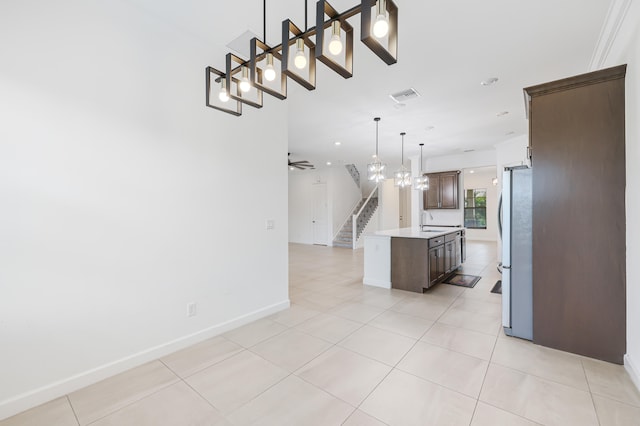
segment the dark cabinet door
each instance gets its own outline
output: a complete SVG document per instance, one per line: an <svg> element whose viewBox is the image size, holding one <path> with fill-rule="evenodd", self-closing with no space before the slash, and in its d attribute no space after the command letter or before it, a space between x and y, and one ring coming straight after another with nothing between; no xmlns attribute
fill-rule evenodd
<svg viewBox="0 0 640 426"><path fill-rule="evenodd" d="M430 283L427 278L430 274L427 264L428 240L417 238L391 238L391 276L392 288L409 291L420 292Z"/></svg>
<svg viewBox="0 0 640 426"><path fill-rule="evenodd" d="M457 209L459 204L458 202L459 198L458 185L459 171L445 172L428 174L429 180L429 189L424 192L424 210L439 209Z"/></svg>
<svg viewBox="0 0 640 426"><path fill-rule="evenodd" d="M440 175L440 195L441 199L440 204L440 208L445 209L458 209L458 200L459 196L458 191L458 173L444 173Z"/></svg>
<svg viewBox="0 0 640 426"><path fill-rule="evenodd" d="M441 246L434 247L429 250L429 286L430 286L438 282L444 275L444 264L445 260L444 251L444 245L439 245Z"/></svg>
<svg viewBox="0 0 640 426"><path fill-rule="evenodd" d="M439 275L438 279L440 279L444 277L445 273L445 252L444 245L437 247L438 251L437 250L438 255L438 269Z"/></svg>
<svg viewBox="0 0 640 426"><path fill-rule="evenodd" d="M438 174L428 174L429 182L429 189L424 192L424 209L438 209L440 204L440 180Z"/></svg>
<svg viewBox="0 0 640 426"><path fill-rule="evenodd" d="M455 261L455 241L451 241L446 243L444 249L445 253L444 260L444 270L446 274L450 273L454 269Z"/></svg>

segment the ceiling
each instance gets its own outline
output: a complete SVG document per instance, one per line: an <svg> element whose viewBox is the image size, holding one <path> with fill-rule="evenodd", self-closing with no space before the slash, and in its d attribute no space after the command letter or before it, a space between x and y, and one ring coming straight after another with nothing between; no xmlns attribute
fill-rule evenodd
<svg viewBox="0 0 640 426"><path fill-rule="evenodd" d="M286 102L288 107L289 145L292 161L306 159L320 166L330 160L334 165L352 162L363 168L375 149L375 116L380 116L380 156L393 169L400 163L400 132L405 131L405 157L419 154L418 143L425 143L425 157L461 153L467 150L491 149L495 144L528 132L522 88L587 72L606 16L612 0L453 0L395 0L399 10L399 44L397 65L388 66L359 41L359 15L349 21L354 27L354 76L346 80L318 62L316 91L308 91L289 79L288 100L280 101L265 94L264 110L276 102ZM247 30L262 35L262 0L238 0L231 2L192 0L158 2L150 0L128 0L147 11L190 34L206 46L208 64L218 68L224 67L224 56L230 49L224 46ZM281 21L289 17L300 27L304 27L304 0L267 0L267 43L279 44ZM406 106L398 107L388 95L409 88L415 88L422 96L406 102ZM331 4L340 12L357 4L358 0L332 0ZM309 26L315 18L315 2L309 1ZM480 81L497 76L498 82L491 86L481 86Z"/></svg>

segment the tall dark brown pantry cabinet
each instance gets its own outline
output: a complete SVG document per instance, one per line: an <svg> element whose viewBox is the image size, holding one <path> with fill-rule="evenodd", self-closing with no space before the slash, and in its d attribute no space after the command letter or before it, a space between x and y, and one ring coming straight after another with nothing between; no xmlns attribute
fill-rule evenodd
<svg viewBox="0 0 640 426"><path fill-rule="evenodd" d="M624 79L627 65L623 65L525 89L528 105L533 176L533 337L537 344L621 364L626 351L625 212L625 114Z"/></svg>

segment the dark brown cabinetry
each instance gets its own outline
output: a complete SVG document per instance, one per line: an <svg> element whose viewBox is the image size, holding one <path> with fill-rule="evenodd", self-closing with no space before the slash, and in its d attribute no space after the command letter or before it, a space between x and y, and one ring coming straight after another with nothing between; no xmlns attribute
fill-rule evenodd
<svg viewBox="0 0 640 426"><path fill-rule="evenodd" d="M445 274L448 274L452 272L460 266L460 251L458 248L459 232L454 234L450 234L445 236L445 242L444 249L445 261L444 270Z"/></svg>
<svg viewBox="0 0 640 426"><path fill-rule="evenodd" d="M620 66L525 89L528 101L533 183L533 340L537 344L621 364L626 351L625 192L625 116L624 81L626 66Z"/></svg>
<svg viewBox="0 0 640 426"><path fill-rule="evenodd" d="M432 238L417 238L391 237L391 276L392 288L417 292L421 292L446 278L456 270L461 264L461 237L462 231L454 231L447 234Z"/></svg>
<svg viewBox="0 0 640 426"><path fill-rule="evenodd" d="M459 187L458 183L459 179L459 171L449 171L451 172L432 173L427 175L429 179L429 189L424 192L424 210L437 209L457 209L459 204Z"/></svg>
<svg viewBox="0 0 640 426"><path fill-rule="evenodd" d="M428 240L429 248L429 283L427 287L429 287L440 281L445 276L446 260L446 256L444 246L445 238L443 235L442 237L434 238Z"/></svg>
<svg viewBox="0 0 640 426"><path fill-rule="evenodd" d="M391 276L392 288L422 293L423 289L429 286L428 240L419 238L399 238L391 237Z"/></svg>

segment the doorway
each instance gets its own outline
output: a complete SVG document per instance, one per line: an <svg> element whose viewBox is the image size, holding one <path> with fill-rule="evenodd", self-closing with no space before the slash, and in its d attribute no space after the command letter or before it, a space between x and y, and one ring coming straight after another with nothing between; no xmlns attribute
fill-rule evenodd
<svg viewBox="0 0 640 426"><path fill-rule="evenodd" d="M497 212L499 196L498 181L496 174L496 166L468 168L463 170L463 213L464 227L467 229L466 234L467 239L489 241L497 241L499 237L498 234Z"/></svg>
<svg viewBox="0 0 640 426"><path fill-rule="evenodd" d="M328 213L327 188L326 183L317 183L312 185L312 195L313 201L312 208L313 244L316 245L328 245Z"/></svg>

